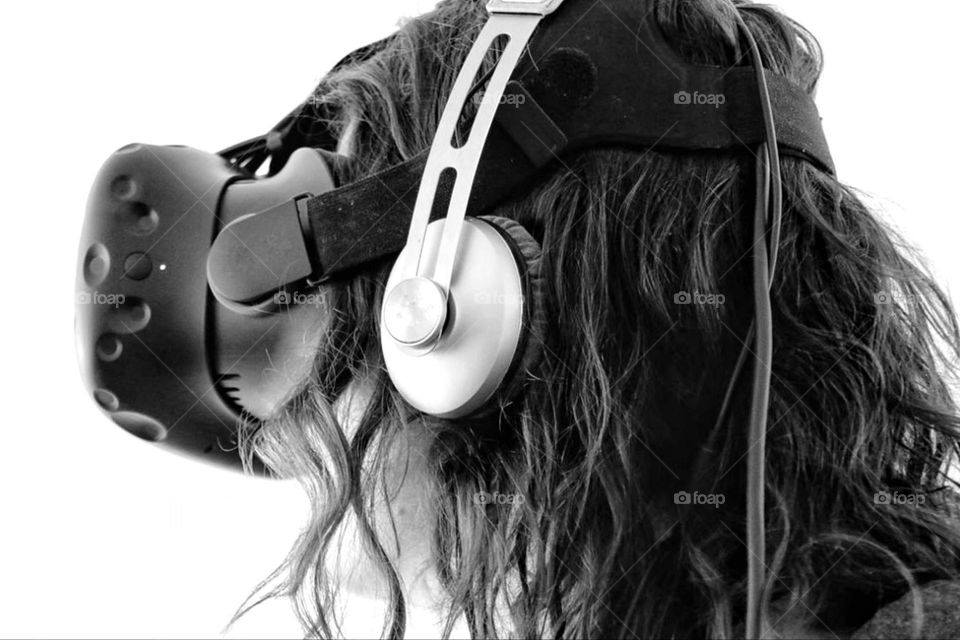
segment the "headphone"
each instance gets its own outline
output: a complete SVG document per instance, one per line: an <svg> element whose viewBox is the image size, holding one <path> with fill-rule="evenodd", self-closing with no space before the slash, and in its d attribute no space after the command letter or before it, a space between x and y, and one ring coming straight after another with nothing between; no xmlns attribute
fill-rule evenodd
<svg viewBox="0 0 960 640"><path fill-rule="evenodd" d="M337 142L318 103L307 99L267 133L213 154L181 146L127 145L111 155L97 175L88 200L77 269L76 337L82 376L92 398L115 423L139 437L211 461L239 467L236 436L240 424L268 419L308 374L324 323L322 283L351 277L374 262L395 259L382 301L379 325L383 356L392 383L413 409L449 419L481 411L513 393L536 359L544 313L540 292L540 246L520 223L489 215L498 205L524 192L564 154L604 146L754 154L757 159L754 268L756 318L736 366L718 422L723 420L752 343L756 353L750 436L757 442L748 459L748 544L751 548L747 634L756 635L763 559L763 444L769 387L770 342L769 284L774 270L781 205L779 156L798 157L833 175L834 167L813 98L789 80L762 68L756 44L737 13L753 65L722 68L685 63L668 45L646 0L607 0L601 9L584 0L488 0L489 17L465 59L448 98L430 149L375 175L347 184L336 184ZM364 61L382 50L389 38L350 53L334 69ZM491 70L480 74L492 48L506 40ZM471 119L461 117L470 101L480 103Z"/></svg>
<svg viewBox="0 0 960 640"><path fill-rule="evenodd" d="M491 217L465 218L460 233L457 264L447 287L438 282L444 234L450 223L442 220L429 224L418 256L416 246L405 248L398 257L388 280L381 315L381 345L389 377L406 401L421 412L445 418L461 417L481 409L500 388L516 388L505 381L528 369L537 356L533 317L541 308L539 289L540 246L524 227L510 219ZM417 261L434 266L418 270Z"/></svg>

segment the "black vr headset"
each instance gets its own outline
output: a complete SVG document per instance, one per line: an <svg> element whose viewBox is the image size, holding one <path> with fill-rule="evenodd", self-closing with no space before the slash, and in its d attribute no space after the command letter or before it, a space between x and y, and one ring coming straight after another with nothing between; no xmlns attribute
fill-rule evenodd
<svg viewBox="0 0 960 640"><path fill-rule="evenodd" d="M373 261L398 254L404 248L431 153L426 152L355 184L335 185L330 168L336 143L308 100L265 135L213 154L182 146L126 145L110 157L99 172L89 198L80 247L76 331L84 382L95 400L113 421L137 436L213 461L237 465L236 430L239 421L265 419L306 374L322 313L301 294L326 281L349 276ZM567 152L603 146L753 153L767 139L762 104L753 67L724 68L686 64L667 46L646 3L635 0L545 2L496 0L490 3L491 21L512 39L496 70L506 81L497 100L489 100L497 88L488 84L477 120L489 113L493 120L485 136L474 128L471 140L482 139L470 183L458 176L457 185L468 195L460 214L477 218L519 193ZM779 153L806 159L829 173L834 168L813 99L788 80L765 73ZM423 196L431 221L447 217L454 185L434 172L435 192ZM358 63L382 50L383 40L348 55L338 66ZM459 113L465 97L452 96L446 111ZM269 159L270 173L260 178L254 173ZM512 68L505 58L521 39ZM469 98L480 88L469 75Z"/></svg>
<svg viewBox="0 0 960 640"><path fill-rule="evenodd" d="M180 146L126 145L110 157L99 172L89 198L78 260L76 333L84 382L96 402L114 422L137 436L204 459L236 466L238 425L266 419L307 375L323 321L321 284L350 276L377 260L398 257L385 290L380 326L384 360L395 387L416 410L443 417L466 415L495 396L522 359L537 308L538 245L518 224L486 215L504 201L523 194L535 179L558 166L565 154L603 146L749 154L757 159L754 266L756 318L747 341L755 357L751 447L748 460L748 543L751 547L748 634L756 633L763 556L762 481L771 335L768 287L775 259L781 202L779 157L791 155L832 174L834 168L814 101L802 88L762 68L756 44L737 13L743 38L749 42L752 65L727 68L687 64L665 43L648 2L637 0L489 0L489 18L459 72L430 150L364 180L338 186L333 179L337 142L314 100L303 103L268 133L215 154ZM383 49L384 40L347 55L337 67L363 62ZM479 74L491 46L507 40L491 72ZM480 102L464 133L464 104ZM746 346L731 380L731 390L747 359Z"/></svg>

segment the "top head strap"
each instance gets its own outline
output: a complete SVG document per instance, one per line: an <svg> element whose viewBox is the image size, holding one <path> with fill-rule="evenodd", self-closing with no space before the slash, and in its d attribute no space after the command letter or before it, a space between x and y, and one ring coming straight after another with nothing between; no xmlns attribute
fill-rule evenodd
<svg viewBox="0 0 960 640"><path fill-rule="evenodd" d="M670 48L656 23L652 3L634 0L539 2L532 0L492 0L488 6L493 13L543 14L523 56L519 55L502 95L489 95L500 103L470 181L437 180L435 197L419 209L430 208L429 220L447 215L441 204L466 187L466 215L482 215L524 187L566 152L603 146L749 153L766 138L755 78L751 66L727 68L686 63ZM298 220L303 231L304 255L310 256L310 268L297 270L301 283L323 281L399 252L406 242L428 156L426 152L374 176L286 207L282 215ZM833 174L834 168L813 98L788 80L768 71L767 76L781 153L802 158ZM289 273L286 255L260 255L257 263L230 270L237 277L220 290L231 290L231 300L247 303L265 298L282 287L298 286L292 282L275 282L274 273ZM248 219L232 223L230 234L221 234L216 243L254 242L261 228ZM211 255L237 255L228 249ZM221 270L211 267L213 280Z"/></svg>
<svg viewBox="0 0 960 640"><path fill-rule="evenodd" d="M514 75L568 138L568 149L612 145L691 150L751 150L766 138L753 66L723 67L685 63L669 46L656 21L653 4L631 0L614 0L592 4L573 0L555 13L531 42L529 55ZM778 142L785 153L805 158L832 174L834 167L813 98L789 80L770 71L766 73L774 110Z"/></svg>

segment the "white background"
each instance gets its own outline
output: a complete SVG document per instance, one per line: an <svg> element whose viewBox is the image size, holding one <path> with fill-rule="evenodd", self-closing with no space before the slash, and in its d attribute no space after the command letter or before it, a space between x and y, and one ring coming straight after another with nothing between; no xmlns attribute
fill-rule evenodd
<svg viewBox="0 0 960 640"><path fill-rule="evenodd" d="M271 2L197 1L154 2L23 2L6 5L0 31L2 164L2 348L3 437L0 441L0 636L216 637L246 593L282 559L305 517L307 507L296 485L245 478L166 454L132 438L102 417L80 384L74 353L72 327L75 256L87 191L100 164L118 147L131 141L187 145L213 151L266 130L308 94L322 74L347 51L392 32L399 17L419 14L432 4L424 0ZM956 36L957 4L943 0L911 6L894 0L783 0L779 6L815 32L826 50L827 68L818 99L841 179L879 198L891 219L925 253L938 276L956 294L960 285L960 260L957 249L958 109ZM257 612L234 631L235 635L296 635L297 628L283 603Z"/></svg>

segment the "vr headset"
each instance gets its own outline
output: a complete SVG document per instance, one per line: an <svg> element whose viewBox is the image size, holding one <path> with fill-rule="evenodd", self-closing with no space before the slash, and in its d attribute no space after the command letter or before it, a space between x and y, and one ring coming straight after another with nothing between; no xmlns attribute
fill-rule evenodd
<svg viewBox="0 0 960 640"><path fill-rule="evenodd" d="M780 216L779 157L793 155L831 174L834 168L815 104L803 89L761 67L759 51L741 20L741 31L751 44L752 66L725 68L685 63L666 43L648 3L640 0L489 0L489 17L458 74L430 150L366 179L338 186L333 178L337 141L308 99L266 134L215 154L180 146L127 145L108 158L91 189L79 252L76 330L83 379L94 400L115 423L141 438L211 461L238 467L237 434L239 424L267 419L308 374L323 320L321 285L354 275L372 263L397 257L385 290L380 326L383 355L392 381L408 403L421 412L446 417L468 415L498 395L526 355L537 316L538 246L519 224L487 215L575 151L604 146L750 154L757 158L757 317L749 338L762 365L769 352L768 284L777 240L762 240ZM757 366L751 431L761 445L750 452L748 543L761 559L763 438L769 382ZM359 63L380 52L386 40L351 53L334 68ZM762 568L751 558L751 616L755 616ZM493 44L507 40L491 72L478 73ZM481 96L478 109L463 131L463 106ZM734 377L744 368L745 350Z"/></svg>
<svg viewBox="0 0 960 640"><path fill-rule="evenodd" d="M467 269L453 270L465 221L478 218L519 193L567 152L602 146L753 153L766 139L760 95L752 67L721 68L683 63L667 45L644 1L611 0L598 6L585 1L492 0L488 6L490 17L459 74L431 150L355 184L335 185L331 170L336 142L306 101L266 134L214 154L182 146L127 145L112 155L101 168L89 196L80 246L77 283L76 336L84 382L96 402L114 422L137 436L212 461L237 466L236 429L240 421L266 419L306 374L322 316L315 297L302 295L329 280L348 277L372 262L401 253L405 246L418 253L419 266L406 266L397 282L419 277L435 282L404 285L403 304L462 304L450 296L451 276L466 277ZM831 173L833 165L813 99L786 79L766 72L779 153L802 158ZM465 144L451 145L462 106L480 90L485 91ZM473 83L490 43L503 34L510 40L484 88ZM423 249L427 227L445 221L437 272ZM336 67L362 62L382 49L384 40L349 54ZM271 170L264 178L255 171L269 159ZM423 409L450 415L449 406ZM439 179L452 168L457 179Z"/></svg>

